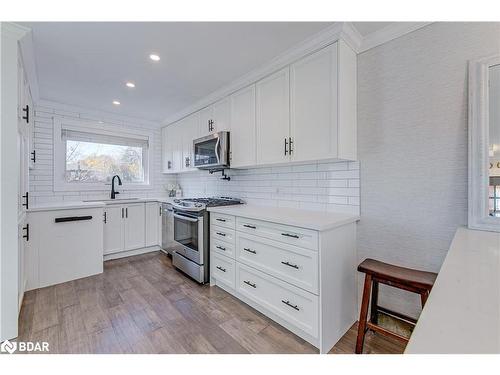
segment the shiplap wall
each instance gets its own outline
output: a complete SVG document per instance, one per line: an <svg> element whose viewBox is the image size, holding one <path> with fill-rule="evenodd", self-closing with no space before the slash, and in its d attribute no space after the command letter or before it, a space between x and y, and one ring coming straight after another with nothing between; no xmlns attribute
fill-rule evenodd
<svg viewBox="0 0 500 375"><path fill-rule="evenodd" d="M30 196L31 204L66 201L78 201L88 199L102 199L109 198L110 189L94 191L81 191L55 192L53 188L53 117L62 117L75 119L103 121L102 128L106 129L111 125L113 129L117 126L125 128L146 129L153 131L154 135L150 145L150 177L151 189L143 190L133 190L119 187L120 197L153 197L166 196L165 184L175 181L175 176L169 176L161 173L161 130L149 124L143 124L135 120L118 119L113 117L100 116L92 112L83 110L70 111L65 108L56 105L50 106L46 104L44 106L38 105L35 108L34 143L37 159L33 170L30 170Z"/></svg>
<svg viewBox="0 0 500 375"><path fill-rule="evenodd" d="M177 175L177 181L183 190L184 196L210 196L219 195L237 197L242 199L251 204L281 207L287 207L325 211L333 211L359 214L359 195L360 187L358 162L330 162L326 163L313 163L304 165L282 166L227 171L232 181L222 181L220 173L210 175L208 171L191 172Z"/></svg>
<svg viewBox="0 0 500 375"><path fill-rule="evenodd" d="M457 227L467 224L467 76L468 61L500 52L500 23L440 23L435 23L358 55L358 156L362 166L360 175L363 186L361 193L361 220L358 225L358 255L360 260L369 257L409 267L437 272L441 266ZM386 288L381 289L381 305L415 316L420 310L418 297Z"/></svg>

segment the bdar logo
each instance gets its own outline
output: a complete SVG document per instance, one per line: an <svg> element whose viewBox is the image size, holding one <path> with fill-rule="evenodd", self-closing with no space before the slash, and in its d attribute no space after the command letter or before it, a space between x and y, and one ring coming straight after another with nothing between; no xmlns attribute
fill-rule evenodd
<svg viewBox="0 0 500 375"><path fill-rule="evenodd" d="M15 352L17 347L17 343L13 342L10 342L9 340L5 340L0 346L0 351L5 353L6 352L10 353L11 354Z"/></svg>

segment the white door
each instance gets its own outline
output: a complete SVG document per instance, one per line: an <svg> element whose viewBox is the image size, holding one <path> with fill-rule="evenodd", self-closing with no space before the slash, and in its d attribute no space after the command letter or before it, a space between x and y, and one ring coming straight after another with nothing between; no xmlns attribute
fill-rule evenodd
<svg viewBox="0 0 500 375"><path fill-rule="evenodd" d="M199 111L199 122L198 126L200 137L208 135L216 131L215 123L214 118L214 107L211 105Z"/></svg>
<svg viewBox="0 0 500 375"><path fill-rule="evenodd" d="M255 109L255 85L252 85L235 93L231 97L231 131L230 135L231 161L231 166L235 168L247 166L251 166L256 164L256 132Z"/></svg>
<svg viewBox="0 0 500 375"><path fill-rule="evenodd" d="M137 204L131 204L125 206L125 216L124 220L125 224L124 229L125 233L124 234L124 250L129 250L133 249L142 248L145 246L145 203L139 203Z"/></svg>
<svg viewBox="0 0 500 375"><path fill-rule="evenodd" d="M145 247L159 245L160 243L160 228L159 223L161 219L161 206L156 202L149 202L145 203L146 209Z"/></svg>
<svg viewBox="0 0 500 375"><path fill-rule="evenodd" d="M257 156L257 164L269 164L289 161L289 131L290 127L289 116L290 107L289 98L289 68L287 67L274 74L256 83L256 124L257 134L256 138Z"/></svg>
<svg viewBox="0 0 500 375"><path fill-rule="evenodd" d="M231 117L231 102L229 97L221 100L217 102L213 105L214 131L220 132L221 131L230 131L231 127L230 125Z"/></svg>
<svg viewBox="0 0 500 375"><path fill-rule="evenodd" d="M303 161L333 158L337 158L337 143L338 139L337 118L337 43L334 44L306 57L292 65L290 69L291 103L291 136L293 141L292 150L292 161Z"/></svg>
<svg viewBox="0 0 500 375"><path fill-rule="evenodd" d="M124 210L125 210L124 206L118 205L111 205L105 207L104 211L105 217L103 237L103 244L104 254L108 254L123 251L124 247Z"/></svg>

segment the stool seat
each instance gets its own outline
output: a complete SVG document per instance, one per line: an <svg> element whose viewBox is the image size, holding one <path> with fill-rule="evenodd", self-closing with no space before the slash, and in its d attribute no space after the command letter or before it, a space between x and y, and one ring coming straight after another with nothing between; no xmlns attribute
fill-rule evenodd
<svg viewBox="0 0 500 375"><path fill-rule="evenodd" d="M422 307L423 309L437 276L435 273L406 268L386 263L372 259L365 259L358 267L358 271L364 273L365 277L360 316L358 327L358 333L355 352L359 354L362 353L365 333L369 329L387 336L390 336L404 342L408 342L408 338L378 325L378 312L382 312L401 319L416 325L416 319L378 305L378 300L379 284L382 284L420 294ZM368 310L370 306L370 316L368 316ZM371 295L371 304L370 301L370 293Z"/></svg>
<svg viewBox="0 0 500 375"><path fill-rule="evenodd" d="M358 267L358 271L363 273L372 275L375 278L398 284L402 284L416 288L426 290L430 290L435 282L437 275L436 273L411 269L390 264L367 258Z"/></svg>

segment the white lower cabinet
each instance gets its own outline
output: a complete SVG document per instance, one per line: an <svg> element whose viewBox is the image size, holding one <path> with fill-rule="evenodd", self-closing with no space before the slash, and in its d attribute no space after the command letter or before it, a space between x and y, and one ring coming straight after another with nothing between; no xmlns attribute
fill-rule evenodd
<svg viewBox="0 0 500 375"><path fill-rule="evenodd" d="M97 274L103 272L103 208L87 208L85 209L75 209L34 212L28 213L29 231L28 253L29 261L26 266L28 290L39 288Z"/></svg>
<svg viewBox="0 0 500 375"><path fill-rule="evenodd" d="M104 210L105 214L104 229L104 255L108 255L125 251L140 249L153 246L159 246L161 239L161 217L160 204L156 202L145 202L147 203L117 204L107 205Z"/></svg>
<svg viewBox="0 0 500 375"><path fill-rule="evenodd" d="M356 262L356 227L354 222L323 231L296 227L280 223L234 216L211 211L210 239L211 243L211 285L219 286L320 349L320 353L327 353L354 323L357 315Z"/></svg>

